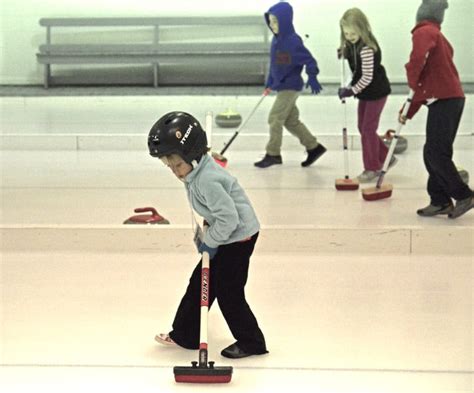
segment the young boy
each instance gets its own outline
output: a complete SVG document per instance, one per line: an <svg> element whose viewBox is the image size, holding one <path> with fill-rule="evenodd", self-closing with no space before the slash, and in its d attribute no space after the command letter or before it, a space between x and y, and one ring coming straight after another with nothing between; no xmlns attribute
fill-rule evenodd
<svg viewBox="0 0 474 393"><path fill-rule="evenodd" d="M216 299L236 342L223 350L220 355L230 358L239 358L267 353L264 336L246 300L244 290L248 274L249 263L259 232L259 223L248 198L236 179L216 163L207 153L207 142L206 135L198 121L192 116L183 112L170 112L158 120L151 129L148 138L149 155L161 159L185 185L189 201L193 209L206 220L209 226L198 246L199 253L208 252L211 260L209 308ZM185 294L178 308L170 334L158 334L155 339L162 344L177 345L189 349L199 349L201 262L198 263L192 274Z"/></svg>
<svg viewBox="0 0 474 393"><path fill-rule="evenodd" d="M427 189L430 199L429 205L417 211L418 215L425 217L447 214L449 218L456 218L462 215L474 207L473 191L463 182L453 162L453 145L464 108L465 99L459 76L453 61L453 48L441 32L441 27L448 4L447 0L423 0L417 12L416 19L417 23L412 32L413 46L409 61L406 65L408 84L415 94L406 118L411 119L423 103L428 106L428 114L426 126L426 138L423 154L425 165L429 175ZM400 116L400 120L403 124L407 119ZM452 199L456 200L456 206L453 205Z"/></svg>
<svg viewBox="0 0 474 393"><path fill-rule="evenodd" d="M270 69L264 94L268 94L272 90L277 91L277 96L269 115L268 121L270 129L270 139L266 147L266 154L262 160L253 164L260 168L266 168L276 164L282 164L281 150L283 127L299 139L301 144L305 146L308 155L306 160L300 164L304 167L309 166L327 151L324 146L318 143L316 139L299 119L299 112L296 105L296 101L304 85L301 75L304 65L308 76L306 87L310 87L313 94L318 94L322 88L316 77L319 72L316 61L295 31L293 24L293 11L291 5L286 2L280 2L270 8L265 15L266 22L274 35L271 45Z"/></svg>

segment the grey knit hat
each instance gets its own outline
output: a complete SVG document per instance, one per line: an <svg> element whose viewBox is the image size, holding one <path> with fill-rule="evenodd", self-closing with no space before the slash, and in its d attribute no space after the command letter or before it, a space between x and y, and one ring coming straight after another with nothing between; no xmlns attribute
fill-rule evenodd
<svg viewBox="0 0 474 393"><path fill-rule="evenodd" d="M416 19L417 23L423 20L432 20L437 22L440 24L443 22L445 9L449 8L448 7L448 0L423 0L421 5L419 7L417 12Z"/></svg>

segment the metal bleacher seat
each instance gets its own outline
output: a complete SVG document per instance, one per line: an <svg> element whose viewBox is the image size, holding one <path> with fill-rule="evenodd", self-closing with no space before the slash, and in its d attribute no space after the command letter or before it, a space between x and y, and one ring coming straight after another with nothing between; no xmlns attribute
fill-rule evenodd
<svg viewBox="0 0 474 393"><path fill-rule="evenodd" d="M160 66L164 64L174 64L186 67L192 67L198 64L213 68L217 72L227 65L252 65L255 74L261 75L261 81L265 79L268 67L269 47L269 38L268 29L262 16L194 17L161 17L105 18L40 18L40 25L46 28L46 42L40 46L37 55L38 62L44 65L44 87L49 88L52 78L51 65L90 65L94 64L127 65L149 65L153 71L153 86L157 87L160 79Z"/></svg>

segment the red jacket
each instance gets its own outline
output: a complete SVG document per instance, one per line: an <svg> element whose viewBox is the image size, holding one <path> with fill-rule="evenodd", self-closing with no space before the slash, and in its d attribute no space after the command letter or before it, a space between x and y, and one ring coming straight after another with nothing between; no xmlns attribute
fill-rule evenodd
<svg viewBox="0 0 474 393"><path fill-rule="evenodd" d="M440 99L455 98L460 98L464 97L463 91L457 70L453 62L453 48L441 32L441 28L439 24L432 21L425 20L418 23L412 31L412 40L413 46L409 61L405 66L409 86L415 93L407 116L410 120L427 99L434 98Z"/></svg>

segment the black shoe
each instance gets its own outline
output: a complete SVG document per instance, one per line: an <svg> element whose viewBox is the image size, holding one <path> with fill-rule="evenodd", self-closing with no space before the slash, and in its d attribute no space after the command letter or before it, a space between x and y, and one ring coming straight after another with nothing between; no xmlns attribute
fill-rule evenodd
<svg viewBox="0 0 474 393"><path fill-rule="evenodd" d="M448 217L453 219L459 217L468 211L472 208L474 208L474 196L469 197L465 199L457 201L455 206L451 213L449 213Z"/></svg>
<svg viewBox="0 0 474 393"><path fill-rule="evenodd" d="M236 344L238 343L234 343L221 351L221 355L224 357L233 359L237 359L251 356L256 355L265 354L269 352L265 350L261 352L254 352L250 353L243 350Z"/></svg>
<svg viewBox="0 0 474 393"><path fill-rule="evenodd" d="M315 161L325 153L327 149L321 144L318 144L315 148L307 151L308 155L307 159L300 164L304 167L307 167L314 163Z"/></svg>
<svg viewBox="0 0 474 393"><path fill-rule="evenodd" d="M417 214L424 217L431 217L436 215L449 214L453 211L453 205L450 203L440 206L433 205L431 204L427 206L424 208L417 210Z"/></svg>
<svg viewBox="0 0 474 393"><path fill-rule="evenodd" d="M262 160L254 163L255 166L261 168L266 168L276 164L282 164L282 159L281 155L274 156L266 154Z"/></svg>

